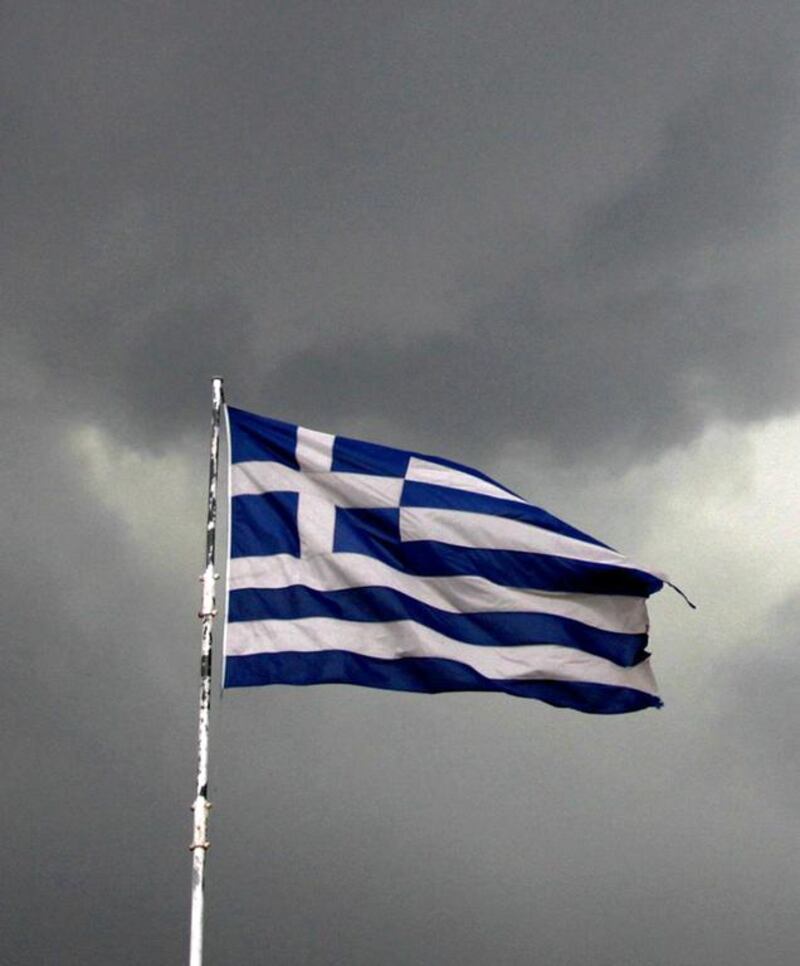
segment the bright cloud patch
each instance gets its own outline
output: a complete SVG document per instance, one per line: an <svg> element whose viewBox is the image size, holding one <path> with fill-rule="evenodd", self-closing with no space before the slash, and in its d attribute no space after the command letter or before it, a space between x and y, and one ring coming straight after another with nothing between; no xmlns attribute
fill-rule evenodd
<svg viewBox="0 0 800 966"><path fill-rule="evenodd" d="M114 513L127 529L133 545L146 556L148 564L174 573L176 566L194 558L199 568L203 558L204 523L204 507L206 488L205 468L202 462L192 464L184 451L160 455L140 452L117 441L106 431L96 426L86 425L73 429L71 443L86 483L93 497Z"/></svg>
<svg viewBox="0 0 800 966"><path fill-rule="evenodd" d="M532 460L529 447L521 443L508 448L499 471L521 493L558 514L569 511L575 523L650 566L661 567L699 606L692 613L675 594L663 593L652 602L653 642L664 678L671 660L678 677L695 678L704 671L712 673L723 652L734 647L769 647L769 614L800 586L800 507L795 484L800 475L800 416L741 427L717 424L687 446L670 450L653 462L613 475L606 472L566 469L539 452Z"/></svg>

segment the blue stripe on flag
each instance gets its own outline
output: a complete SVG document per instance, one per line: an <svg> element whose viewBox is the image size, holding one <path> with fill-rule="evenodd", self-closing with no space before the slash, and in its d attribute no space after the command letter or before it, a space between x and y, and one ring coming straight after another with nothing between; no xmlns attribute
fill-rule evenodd
<svg viewBox="0 0 800 966"><path fill-rule="evenodd" d="M513 497L519 495L480 470L440 456L432 456L415 452L408 454L426 462L453 469L489 483Z"/></svg>
<svg viewBox="0 0 800 966"><path fill-rule="evenodd" d="M563 521L544 510L530 504L426 483L406 480L401 497L401 506L409 507L439 508L488 514L531 524L544 529L603 547L607 545Z"/></svg>
<svg viewBox="0 0 800 966"><path fill-rule="evenodd" d="M226 657L225 688L244 687L273 684L306 685L341 683L375 688L427 693L462 691L488 691L538 699L552 705L597 714L620 714L662 705L657 697L634 689L587 682L566 682L546 680L500 680L487 678L460 662L438 658L406 658L392 659L374 658L339 650L327 650L316 652L284 652Z"/></svg>
<svg viewBox="0 0 800 966"><path fill-rule="evenodd" d="M461 547L434 541L416 541L400 542L393 532L396 510L354 510L338 508L336 516L334 551L359 553L374 557L403 572L420 576L445 576L468 575L481 576L503 586L565 592L640 596L647 597L661 588L662 581L650 574L633 568L583 561L547 554L539 554L520 551Z"/></svg>
<svg viewBox="0 0 800 966"><path fill-rule="evenodd" d="M448 459L359 440L337 435L334 440L332 470L338 472L352 472L394 477L403 477L407 472L409 461L412 457L426 462L453 469L491 484L513 496L513 492L481 471Z"/></svg>
<svg viewBox="0 0 800 966"><path fill-rule="evenodd" d="M392 507L364 509L337 508L334 544L334 551L355 552L375 556L370 549L370 539L382 543L400 545L400 509Z"/></svg>
<svg viewBox="0 0 800 966"><path fill-rule="evenodd" d="M277 420L259 416L228 406L227 410L230 430L231 462L236 463L250 461L270 461L277 462L295 469L300 469L296 458L297 426Z"/></svg>
<svg viewBox="0 0 800 966"><path fill-rule="evenodd" d="M337 435L334 440L332 470L338 472L354 472L393 477L404 477L411 453L378 444L356 440Z"/></svg>
<svg viewBox="0 0 800 966"><path fill-rule="evenodd" d="M399 545L397 556L402 570L421 576L477 575L504 586L572 593L585 593L647 597L662 588L662 581L643 571L543 554L528 553L520 551L456 547L448 544L431 541L414 541ZM387 546L381 549L392 550Z"/></svg>
<svg viewBox="0 0 800 966"><path fill-rule="evenodd" d="M628 667L638 664L646 655L647 635L616 632L591 627L576 620L555 615L531 612L498 612L454 613L434 607L393 589L378 586L329 591L319 591L300 585L277 589L251 588L232 591L229 596L228 622L264 620L292 620L310 617L325 617L358 622L380 622L412 620L455 640L479 646L550 644L570 646Z"/></svg>
<svg viewBox="0 0 800 966"><path fill-rule="evenodd" d="M262 556L284 553L300 557L300 547L297 520L298 494L290 492L268 492L261 494L236 496L231 501L231 557Z"/></svg>

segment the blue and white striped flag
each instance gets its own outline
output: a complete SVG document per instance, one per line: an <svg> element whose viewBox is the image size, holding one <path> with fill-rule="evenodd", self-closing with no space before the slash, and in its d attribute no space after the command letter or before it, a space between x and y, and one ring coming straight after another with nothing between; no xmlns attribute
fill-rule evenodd
<svg viewBox="0 0 800 966"><path fill-rule="evenodd" d="M639 568L621 554L532 505L478 471L445 460L311 430L227 407L230 462L230 549L224 686L339 683L418 692L473 691L503 692L594 713L621 713L660 705L646 650L648 623L645 598L661 588L663 578Z"/></svg>

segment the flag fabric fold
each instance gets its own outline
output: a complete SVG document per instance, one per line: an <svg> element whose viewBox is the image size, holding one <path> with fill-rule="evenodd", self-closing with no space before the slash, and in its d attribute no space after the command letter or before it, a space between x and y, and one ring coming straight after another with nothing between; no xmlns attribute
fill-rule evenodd
<svg viewBox="0 0 800 966"><path fill-rule="evenodd" d="M225 637L225 687L338 683L417 692L476 691L503 692L592 713L619 713L661 706L649 661L646 598L661 588L665 578L638 566L613 549L528 502L479 471L451 461L311 430L226 406L229 440L230 555Z"/></svg>

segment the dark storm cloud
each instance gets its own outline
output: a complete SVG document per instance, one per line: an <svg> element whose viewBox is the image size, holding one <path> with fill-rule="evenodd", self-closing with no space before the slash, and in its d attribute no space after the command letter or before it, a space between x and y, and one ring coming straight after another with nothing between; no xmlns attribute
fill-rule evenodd
<svg viewBox="0 0 800 966"><path fill-rule="evenodd" d="M340 431L365 413L399 440L433 447L457 434L464 452L486 452L509 436L538 437L573 458L592 444L658 449L697 431L709 414L749 419L796 405L793 252L779 231L799 203L789 162L795 146L796 73L784 39L797 21L777 3L756 27L741 10L738 31L723 15L712 31L682 4L657 17L620 8L618 18L544 8L528 15L511 5L504 20L483 6L333 11L328 5L199 7L196 21L168 3L134 13L87 3L68 15L58 5L36 4L12 17L7 39L4 185L6 193L5 306L16 332L7 357L50 400L154 443L186 432L208 376L221 371L239 403ZM647 57L660 72L639 88L618 74L619 60L643 70ZM657 23L669 41L662 50L652 35ZM769 257L758 254L773 234Z"/></svg>
<svg viewBox="0 0 800 966"><path fill-rule="evenodd" d="M797 87L778 67L719 83L665 122L660 153L622 195L590 211L573 249L552 266L536 264L481 307L486 291L476 292L471 310L458 329L391 344L383 333L362 332L352 343L344 339L326 351L310 348L289 359L271 379L270 394L301 411L309 381L314 396L327 396L333 412L386 411L411 434L433 426L433 438L467 440L477 448L489 449L508 436L540 438L571 456L627 444L646 454L697 433L711 416L748 420L795 406L799 396L794 371L800 340L795 316L798 297L794 243L781 233L786 211L800 211L800 195L789 162L799 141L794 123ZM760 250L772 232L777 241Z"/></svg>
<svg viewBox="0 0 800 966"><path fill-rule="evenodd" d="M619 264L623 268L643 263L656 268L667 257L708 245L729 244L776 226L782 205L798 199L788 190L797 187L791 180L791 159L796 138L797 77L787 71L781 52L771 67L762 62L738 64L738 70L729 67L702 93L665 121L661 136L661 149L655 161L618 197L591 212L579 252L591 266Z"/></svg>

